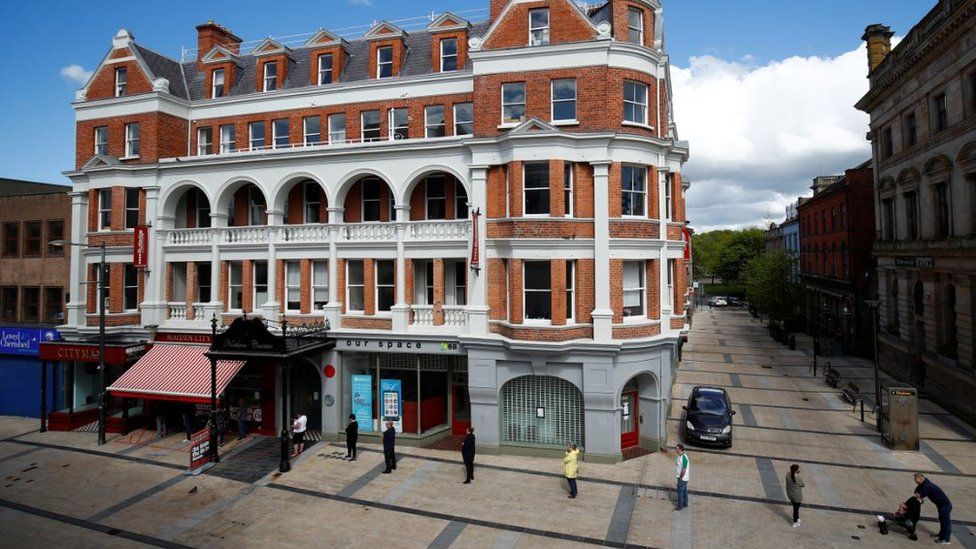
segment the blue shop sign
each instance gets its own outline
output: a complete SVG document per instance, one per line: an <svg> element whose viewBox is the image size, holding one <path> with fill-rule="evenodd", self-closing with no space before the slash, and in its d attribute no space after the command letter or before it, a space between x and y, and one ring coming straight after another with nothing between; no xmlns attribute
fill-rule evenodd
<svg viewBox="0 0 976 549"><path fill-rule="evenodd" d="M60 338L60 334L55 329L44 329L9 327L0 326L0 354L8 354L24 356L39 356L39 343L43 341L54 341Z"/></svg>

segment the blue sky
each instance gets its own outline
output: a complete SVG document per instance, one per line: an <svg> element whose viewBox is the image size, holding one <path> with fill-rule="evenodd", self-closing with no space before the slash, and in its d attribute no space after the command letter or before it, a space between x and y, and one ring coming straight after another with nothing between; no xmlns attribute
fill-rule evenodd
<svg viewBox="0 0 976 549"><path fill-rule="evenodd" d="M0 112L6 131L0 132L0 176L67 184L60 171L73 168L74 148L73 112L70 106L76 85L60 75L61 68L75 64L91 71L108 49L113 35L121 26L129 29L140 43L175 58L183 47L195 47L195 25L211 17L246 40L310 32L322 27L333 29L367 25L375 19L398 19L451 10L479 20L486 17L488 0L331 0L303 3L282 3L212 0L205 2L169 1L165 2L99 1L95 3L33 0L25 2L0 1L0 19L4 26L0 45L7 77L0 89ZM902 34L931 8L935 0L823 0L816 2L765 0L734 2L727 0L665 0L666 41L674 66L688 67L693 56L708 56L756 67L792 56L836 56L856 49L866 23L882 22Z"/></svg>

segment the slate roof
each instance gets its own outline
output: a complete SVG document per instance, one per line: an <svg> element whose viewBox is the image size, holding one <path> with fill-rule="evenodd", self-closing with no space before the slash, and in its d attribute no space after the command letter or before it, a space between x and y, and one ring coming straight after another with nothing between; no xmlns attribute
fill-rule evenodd
<svg viewBox="0 0 976 549"><path fill-rule="evenodd" d="M5 178L0 178L0 196L14 196L25 195L48 194L60 194L70 192L73 188L68 185L60 185Z"/></svg>
<svg viewBox="0 0 976 549"><path fill-rule="evenodd" d="M183 71L179 62L157 53L135 43L131 43L149 67L154 76L165 78L169 81L169 93L177 97L187 99L187 90L184 82Z"/></svg>

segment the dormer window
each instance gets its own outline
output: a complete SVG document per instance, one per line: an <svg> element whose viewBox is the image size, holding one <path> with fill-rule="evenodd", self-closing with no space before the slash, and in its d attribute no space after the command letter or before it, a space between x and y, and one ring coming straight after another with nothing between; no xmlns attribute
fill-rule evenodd
<svg viewBox="0 0 976 549"><path fill-rule="evenodd" d="M277 62L272 61L264 64L263 83L263 92L272 91L278 89L277 72Z"/></svg>
<svg viewBox="0 0 976 549"><path fill-rule="evenodd" d="M450 71L454 71L458 69L458 46L456 38L447 38L440 41L440 60L441 64L440 69L443 72Z"/></svg>
<svg viewBox="0 0 976 549"><path fill-rule="evenodd" d="M377 78L385 78L393 76L393 46L382 46L377 48Z"/></svg>
<svg viewBox="0 0 976 549"><path fill-rule="evenodd" d="M221 97L224 95L225 78L225 69L215 69L212 74L212 81L211 96L212 98Z"/></svg>
<svg viewBox="0 0 976 549"><path fill-rule="evenodd" d="M115 97L120 97L125 95L126 91L127 70L124 66L115 70Z"/></svg>
<svg viewBox="0 0 976 549"><path fill-rule="evenodd" d="M643 10L636 8L630 8L628 11L628 42L639 44L644 44L644 33Z"/></svg>
<svg viewBox="0 0 976 549"><path fill-rule="evenodd" d="M544 8L542 9L533 9L529 11L529 46L549 45L550 41L549 9Z"/></svg>
<svg viewBox="0 0 976 549"><path fill-rule="evenodd" d="M318 57L318 85L331 84L333 81L333 54L325 54Z"/></svg>

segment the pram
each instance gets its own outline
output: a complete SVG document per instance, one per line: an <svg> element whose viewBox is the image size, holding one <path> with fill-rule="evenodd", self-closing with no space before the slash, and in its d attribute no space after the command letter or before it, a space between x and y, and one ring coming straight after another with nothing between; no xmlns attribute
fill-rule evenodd
<svg viewBox="0 0 976 549"><path fill-rule="evenodd" d="M918 539L915 531L920 518L921 510L921 503L916 497L912 496L904 502L900 504L898 510L893 514L877 515L880 534L887 535L889 531L889 524L897 525L905 529L909 539L915 541Z"/></svg>

